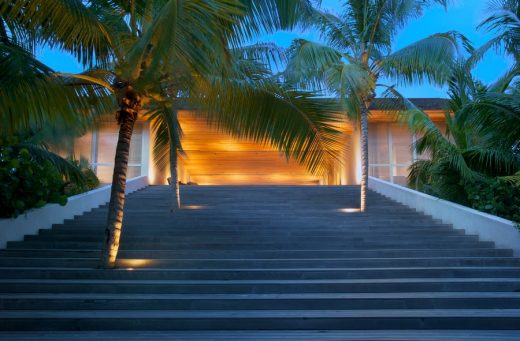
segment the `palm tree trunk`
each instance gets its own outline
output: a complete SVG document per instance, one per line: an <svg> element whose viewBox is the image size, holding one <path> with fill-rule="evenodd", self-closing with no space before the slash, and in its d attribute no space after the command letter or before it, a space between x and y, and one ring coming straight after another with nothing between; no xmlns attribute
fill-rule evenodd
<svg viewBox="0 0 520 341"><path fill-rule="evenodd" d="M102 248L102 252L100 262L101 267L106 268L114 267L118 251L122 229L126 182L130 143L140 104L139 96L133 93L131 87L128 87L122 100L120 101L121 107L117 117L120 126L118 140L116 150L110 200L108 212L107 225L105 231L105 239Z"/></svg>
<svg viewBox="0 0 520 341"><path fill-rule="evenodd" d="M360 121L361 131L360 137L361 157L361 181L360 188L361 186L360 201L360 211L363 212L365 211L367 202L368 182L368 162L369 164L368 155L368 105L362 105Z"/></svg>
<svg viewBox="0 0 520 341"><path fill-rule="evenodd" d="M177 148L171 144L170 149L170 163L171 179L170 183L172 196L171 212L181 208L180 195L180 190L177 171L178 158L177 157Z"/></svg>

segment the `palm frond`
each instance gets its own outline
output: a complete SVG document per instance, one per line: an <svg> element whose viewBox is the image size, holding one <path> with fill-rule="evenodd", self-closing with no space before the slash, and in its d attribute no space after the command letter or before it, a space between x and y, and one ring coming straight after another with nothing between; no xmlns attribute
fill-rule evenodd
<svg viewBox="0 0 520 341"><path fill-rule="evenodd" d="M497 176L512 174L520 170L520 158L512 153L510 149L506 148L498 148L494 146L490 146L488 147L480 145L474 145L476 146L471 146L466 149L463 154L471 168L483 174L494 177Z"/></svg>
<svg viewBox="0 0 520 341"><path fill-rule="evenodd" d="M484 133L490 143L497 145L503 145L508 146L512 152L517 152L520 147L520 130L515 127L520 126L520 102L519 97L513 94L496 93L491 92L478 95L473 101L468 103L461 109L459 114L462 121L471 124Z"/></svg>
<svg viewBox="0 0 520 341"><path fill-rule="evenodd" d="M0 118L3 123L0 129L4 134L16 134L17 132L40 128L47 125L51 122L58 124L75 124L86 121L103 113L113 110L114 106L113 98L103 88L89 84L67 84L66 80L60 78L49 68L35 59L32 55L21 47L10 43L0 43L0 105L3 109L0 113Z"/></svg>
<svg viewBox="0 0 520 341"><path fill-rule="evenodd" d="M155 134L153 151L153 157L155 164L159 170L165 170L169 166L170 156L170 149L174 149L179 153L183 154L183 150L181 141L183 133L178 119L177 112L171 105L164 103L149 111L144 115L151 123L152 130Z"/></svg>
<svg viewBox="0 0 520 341"><path fill-rule="evenodd" d="M329 89L333 89L338 97L342 99L352 96L357 96L361 101L362 95L370 93L373 88L375 88L375 84L369 72L359 64L338 64L326 69L324 74L327 85Z"/></svg>
<svg viewBox="0 0 520 341"><path fill-rule="evenodd" d="M324 73L330 68L341 64L342 54L333 48L328 46L302 39L299 39L294 41L288 51L289 57L289 62L285 73L288 80L299 87L305 89L321 90L324 86Z"/></svg>
<svg viewBox="0 0 520 341"><path fill-rule="evenodd" d="M433 35L418 41L385 57L380 66L381 70L385 76L398 84L414 84L418 82L428 81L435 84L442 85L447 81L451 73L451 69L460 52L459 41L468 49L471 48L466 38L455 32L448 32Z"/></svg>
<svg viewBox="0 0 520 341"><path fill-rule="evenodd" d="M217 128L240 138L247 138L259 143L271 145L284 152L288 158L294 159L301 163L311 172L317 174L323 174L337 162L341 147L338 142L341 132L333 125L341 119L336 101L319 100L310 93L291 89L272 80L268 80L261 82L253 82L243 79L224 79L215 77L198 83L199 96L198 100L207 111L208 122Z"/></svg>
<svg viewBox="0 0 520 341"><path fill-rule="evenodd" d="M71 53L84 65L93 65L97 62L108 62L112 56L110 32L96 17L89 9L85 2L80 0L14 0L10 1L1 1L0 6L0 17L16 26L18 31L25 30L42 44L46 44L53 48L64 49Z"/></svg>
<svg viewBox="0 0 520 341"><path fill-rule="evenodd" d="M519 45L520 47L520 4L518 1L504 0L495 1L490 9L493 13L481 23L477 28L485 28L486 30L495 32L497 36L493 39L493 46L498 47L502 44L506 51L512 55L518 63L520 59Z"/></svg>
<svg viewBox="0 0 520 341"><path fill-rule="evenodd" d="M235 61L252 61L263 64L267 68L270 66L277 68L281 68L287 64L287 54L286 49L269 42L263 42L261 43L256 43L251 45L247 45L232 49L235 59Z"/></svg>
<svg viewBox="0 0 520 341"><path fill-rule="evenodd" d="M311 1L307 0L266 0L262 1L248 0L239 0L243 10L243 14L238 17L235 25L233 25L233 34L229 37L234 47L238 47L245 42L253 40L262 34L275 32L279 30L290 30L299 25L305 26L309 24L311 16L314 10Z"/></svg>
<svg viewBox="0 0 520 341"><path fill-rule="evenodd" d="M215 63L223 62L228 58L229 52L225 37L229 35L238 17L244 15L244 8L235 0L213 1L207 0L205 1L192 1L186 2L168 1L160 8L149 27L128 52L126 61L122 66L121 72L124 79L137 80L141 78L146 79L148 75L155 75L174 70L179 64L195 73L203 74L209 72Z"/></svg>
<svg viewBox="0 0 520 341"><path fill-rule="evenodd" d="M497 79L494 83L489 86L489 92L499 93L503 93L507 91L516 77L520 76L520 65L516 64Z"/></svg>
<svg viewBox="0 0 520 341"><path fill-rule="evenodd" d="M316 23L313 25L317 26L321 33L322 37L326 39L329 45L337 49L344 50L355 50L359 48L356 38L355 32L338 17L331 13L315 10L312 14L312 20Z"/></svg>

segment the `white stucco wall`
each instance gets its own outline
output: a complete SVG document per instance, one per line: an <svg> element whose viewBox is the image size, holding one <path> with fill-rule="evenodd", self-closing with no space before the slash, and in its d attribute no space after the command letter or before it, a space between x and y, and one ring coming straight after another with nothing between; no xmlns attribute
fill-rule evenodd
<svg viewBox="0 0 520 341"><path fill-rule="evenodd" d="M514 222L492 215L488 214L457 204L428 195L408 188L390 183L373 177L369 177L369 188L389 198L433 217L441 220L445 223L451 224L456 228L463 229L469 234L478 234L481 240L486 241L493 241L497 247L513 249L515 256L520 256L520 232L516 227Z"/></svg>
<svg viewBox="0 0 520 341"><path fill-rule="evenodd" d="M111 186L109 185L91 191L74 196L68 198L68 202L64 207L57 204L48 204L42 208L30 210L14 219L0 219L0 248L5 248L8 241L22 241L25 235L37 234L39 229L47 229L51 228L53 224L63 223L64 219L71 219L76 215L80 215L95 208L107 203L110 198L110 192ZM141 176L127 181L126 189L126 193L130 193L148 186L148 176Z"/></svg>

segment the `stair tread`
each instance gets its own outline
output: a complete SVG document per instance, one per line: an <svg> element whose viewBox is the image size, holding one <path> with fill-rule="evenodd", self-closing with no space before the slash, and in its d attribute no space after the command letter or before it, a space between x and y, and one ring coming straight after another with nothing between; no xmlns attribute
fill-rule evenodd
<svg viewBox="0 0 520 341"><path fill-rule="evenodd" d="M376 340L385 341L419 340L424 341L488 341L492 340L499 341L518 341L520 337L520 331L512 330L399 330L338 330L272 331L259 330L249 331L233 331L211 330L198 331L194 330L182 331L140 331L79 331L67 332L63 331L55 332L46 331L34 332L0 332L0 339L9 340L48 340L52 341L59 340L84 340L88 341L95 340L167 340L206 341L252 340L257 341L273 340L278 341L284 340L301 341L372 341Z"/></svg>
<svg viewBox="0 0 520 341"><path fill-rule="evenodd" d="M424 292L402 293L297 293L273 294L249 293L247 294L146 294L138 293L134 294L114 293L107 294L99 293L0 293L0 299L97 299L125 299L138 300L161 299L202 299L209 300L232 299L240 300L245 299L251 300L260 299L268 299L272 300L281 299L398 299L429 298L433 299L446 298L520 298L520 292Z"/></svg>
<svg viewBox="0 0 520 341"><path fill-rule="evenodd" d="M492 278L413 278L367 279L309 279L287 280L275 279L277 280L162 280L119 280L109 279L105 280L93 279L0 279L0 284L9 283L18 283L67 284L83 283L90 284L140 284L144 285L151 284L182 284L186 285L209 284L296 284L345 283L438 283L461 282L503 282L520 283L520 278L502 278L494 277Z"/></svg>
<svg viewBox="0 0 520 341"><path fill-rule="evenodd" d="M0 318L4 319L15 318L83 318L90 319L151 318L212 318L216 319L223 318L245 319L252 318L258 319L265 318L297 318L295 319L336 317L353 318L393 318L397 317L418 318L431 317L435 318L482 317L511 317L520 318L520 308L518 309L387 309L355 310L181 310L64 310L60 311L48 310L16 310L0 311Z"/></svg>

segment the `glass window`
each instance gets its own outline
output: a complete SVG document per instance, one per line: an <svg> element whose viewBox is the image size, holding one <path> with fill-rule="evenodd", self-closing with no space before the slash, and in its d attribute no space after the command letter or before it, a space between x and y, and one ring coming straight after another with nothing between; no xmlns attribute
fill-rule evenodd
<svg viewBox="0 0 520 341"><path fill-rule="evenodd" d="M83 158L89 160L89 162L92 162L91 157L92 159L92 134L93 133L89 132L84 135L80 137L75 139L74 144L74 156L77 160Z"/></svg>
<svg viewBox="0 0 520 341"><path fill-rule="evenodd" d="M369 175L375 177L385 180L389 181L390 179L390 175L389 166L387 165L385 166L373 166L369 167Z"/></svg>
<svg viewBox="0 0 520 341"><path fill-rule="evenodd" d="M388 124L375 123L377 124L369 124L369 140L368 144L369 154L369 164L389 164L388 139Z"/></svg>
<svg viewBox="0 0 520 341"><path fill-rule="evenodd" d="M392 182L405 185L408 174L408 168L413 160L413 153L411 148L412 142L412 136L407 127L401 124L394 123L390 124L386 123L373 123L369 125L369 175Z"/></svg>
<svg viewBox="0 0 520 341"><path fill-rule="evenodd" d="M118 131L119 127L115 124L107 124L102 127L98 130L97 141L97 164L104 164L108 163L112 164L114 163L115 153L118 137Z"/></svg>
<svg viewBox="0 0 520 341"><path fill-rule="evenodd" d="M392 168L393 172L392 176L393 182L405 186L407 183L407 179L409 172L409 167L407 166L393 166Z"/></svg>
<svg viewBox="0 0 520 341"><path fill-rule="evenodd" d="M113 170L113 165L107 166L102 166L98 165L96 168L96 174L98 178L101 183L110 183L112 182Z"/></svg>
<svg viewBox="0 0 520 341"><path fill-rule="evenodd" d="M85 158L88 158L98 177L101 183L110 183L112 180L114 161L119 131L119 126L114 123L112 124L105 124L95 132L87 134L80 138L76 139L74 146L74 151L76 158L80 155ZM142 141L143 135L143 124L139 121L135 126L130 145L127 176L128 179L136 177L141 175L142 163L142 151L143 145ZM94 155L95 160L91 160L91 155Z"/></svg>
<svg viewBox="0 0 520 341"><path fill-rule="evenodd" d="M391 125L392 155L392 164L403 164L407 165L412 163L412 153L411 149L412 139L411 134L407 127L403 125L393 124Z"/></svg>
<svg viewBox="0 0 520 341"><path fill-rule="evenodd" d="M133 135L132 136L130 146L129 161L129 165L138 164L139 166L142 162L142 125L140 124L136 124Z"/></svg>

